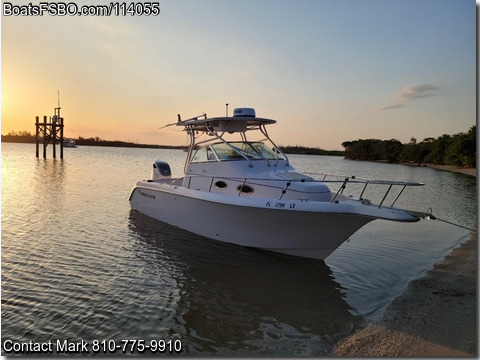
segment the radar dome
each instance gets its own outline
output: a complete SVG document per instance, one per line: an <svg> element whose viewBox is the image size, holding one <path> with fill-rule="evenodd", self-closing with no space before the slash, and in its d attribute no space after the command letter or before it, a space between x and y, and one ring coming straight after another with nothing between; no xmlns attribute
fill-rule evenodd
<svg viewBox="0 0 480 360"><path fill-rule="evenodd" d="M255 118L256 117L255 110L256 109L250 108L235 108L234 110L233 117L251 117Z"/></svg>

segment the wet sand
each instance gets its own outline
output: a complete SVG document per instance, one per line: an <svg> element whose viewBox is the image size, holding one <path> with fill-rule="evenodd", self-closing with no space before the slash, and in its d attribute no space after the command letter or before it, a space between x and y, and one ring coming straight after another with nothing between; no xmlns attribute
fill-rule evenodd
<svg viewBox="0 0 480 360"><path fill-rule="evenodd" d="M476 299L477 279L477 247L476 232L469 241L454 250L423 277L411 282L405 292L394 300L387 308L382 319L338 343L330 355L335 356L423 356L478 356L477 339L477 303Z"/></svg>
<svg viewBox="0 0 480 360"><path fill-rule="evenodd" d="M383 315L382 319L372 324L339 342L330 354L332 356L395 356L406 357L415 356L428 357L463 356L478 357L477 275L477 245L476 230L469 241L456 248L423 277L411 282L405 292L390 303ZM468 169L445 166L430 166L438 169L459 172L476 176L476 169Z"/></svg>
<svg viewBox="0 0 480 360"><path fill-rule="evenodd" d="M447 165L440 165L428 164L425 166L441 170L456 172L476 177L476 168L465 168Z"/></svg>

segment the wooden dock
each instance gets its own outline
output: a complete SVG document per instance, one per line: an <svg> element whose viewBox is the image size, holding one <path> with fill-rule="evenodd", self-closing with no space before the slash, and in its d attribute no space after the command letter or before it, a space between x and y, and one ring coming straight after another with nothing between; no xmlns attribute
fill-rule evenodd
<svg viewBox="0 0 480 360"><path fill-rule="evenodd" d="M47 120L47 116L43 116L43 122L40 122L39 116L36 116L36 157L39 158L39 149L40 139L44 138L43 139L43 158L46 159L46 149L48 144L52 144L53 152L53 158L56 158L56 144L58 143L60 146L60 159L63 159L63 152L64 130L64 119L60 115L60 106L55 108L53 117Z"/></svg>

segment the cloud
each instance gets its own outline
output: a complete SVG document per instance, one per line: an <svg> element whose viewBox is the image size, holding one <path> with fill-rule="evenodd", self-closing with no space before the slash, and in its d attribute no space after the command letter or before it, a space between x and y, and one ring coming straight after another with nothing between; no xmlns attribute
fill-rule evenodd
<svg viewBox="0 0 480 360"><path fill-rule="evenodd" d="M392 105L385 105L378 108L376 109L379 111L383 110L387 110L397 108L403 107L405 105L403 104L394 104Z"/></svg>
<svg viewBox="0 0 480 360"><path fill-rule="evenodd" d="M421 98L432 96L438 88L437 86L430 84L419 84L421 85L409 86L405 87L399 92L395 95L395 98L400 99L406 101L412 101Z"/></svg>
<svg viewBox="0 0 480 360"><path fill-rule="evenodd" d="M427 97L434 96L439 87L435 85L431 84L418 84L420 85L405 86L401 91L397 92L391 100L385 105L378 107L377 111L387 110L404 107L406 103L419 99Z"/></svg>

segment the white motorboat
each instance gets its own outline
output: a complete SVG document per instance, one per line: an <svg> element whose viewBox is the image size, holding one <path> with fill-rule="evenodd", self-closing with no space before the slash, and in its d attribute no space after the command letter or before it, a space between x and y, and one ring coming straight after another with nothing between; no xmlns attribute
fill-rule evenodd
<svg viewBox="0 0 480 360"><path fill-rule="evenodd" d="M77 146L74 139L70 138L64 138L62 145L63 145L63 148L77 148Z"/></svg>
<svg viewBox="0 0 480 360"><path fill-rule="evenodd" d="M170 165L162 161L154 161L151 179L138 181L132 190L129 199L132 208L151 217L200 235L219 241L309 258L324 259L360 228L376 219L404 222L415 222L428 214L392 207L406 186L424 185L419 183L388 181L378 181L350 178L317 180L307 175L295 171L288 158L268 136L266 125L275 124L275 120L256 117L254 108L236 108L232 117L228 116L227 106L227 116L208 118L206 114L182 121L179 114L176 125L184 128L190 139L183 177L172 178ZM382 185L385 193L381 202L375 205L362 197L367 186ZM343 193L347 185L356 184L363 189L358 197L348 196ZM388 206L383 204L393 186L400 189L392 204ZM260 134L262 140L251 140L251 134ZM335 186L333 192L329 186Z"/></svg>

